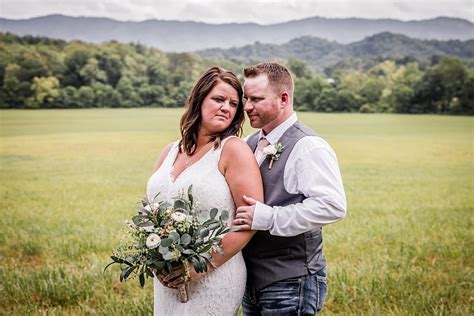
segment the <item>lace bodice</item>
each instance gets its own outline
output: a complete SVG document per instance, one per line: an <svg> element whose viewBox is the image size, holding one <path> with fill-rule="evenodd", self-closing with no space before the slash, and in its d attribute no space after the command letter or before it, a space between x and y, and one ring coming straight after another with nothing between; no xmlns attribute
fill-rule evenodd
<svg viewBox="0 0 474 316"><path fill-rule="evenodd" d="M224 140L219 148L215 149L211 149L206 153L197 161L181 172L176 179L172 176L173 170L173 165L178 153L178 141L175 142L161 166L150 178L147 185L147 195L149 199L153 198L159 191L160 195L157 199L171 202L173 198L183 193L186 193L189 186L193 186L192 190L196 208L204 212L213 208L229 210L230 215L229 224L234 215L235 207L230 190L224 177L217 168L223 146L226 140ZM207 214L203 213L203 217Z"/></svg>
<svg viewBox="0 0 474 316"><path fill-rule="evenodd" d="M178 141L174 143L167 156L160 167L150 178L147 185L147 198L152 198L159 192L159 200L172 201L174 197L187 192L187 188L191 185L196 208L201 211L202 219L208 219L208 213L211 208L229 211L229 225L234 216L235 207L230 190L224 177L218 169L218 165L222 149L227 139L223 140L219 148L210 150L197 161L192 164L174 179L172 175L173 165L178 153ZM235 315L241 301L245 287L246 277L245 263L240 252L223 265L189 286L189 302L180 304L176 290L164 288L155 277L154 284L154 315Z"/></svg>

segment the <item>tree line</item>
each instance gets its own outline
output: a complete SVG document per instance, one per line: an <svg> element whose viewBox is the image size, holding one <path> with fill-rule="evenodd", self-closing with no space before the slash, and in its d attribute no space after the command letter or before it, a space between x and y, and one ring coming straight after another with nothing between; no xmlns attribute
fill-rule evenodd
<svg viewBox="0 0 474 316"><path fill-rule="evenodd" d="M245 65L221 59L205 59L189 53L167 53L139 44L124 44L113 41L100 44L91 44L78 41L65 41L33 36L18 36L8 33L0 33L0 108L78 108L101 107L138 107L142 106L165 107L182 107L197 76L206 68L212 65L219 65L240 74ZM452 114L474 114L474 67L457 57L433 58L430 65L419 64L409 58L378 61L369 67L348 67L349 61L334 66L325 74L312 72L302 61L292 58L283 61L295 75L295 108L302 111L341 112L447 113Z"/></svg>

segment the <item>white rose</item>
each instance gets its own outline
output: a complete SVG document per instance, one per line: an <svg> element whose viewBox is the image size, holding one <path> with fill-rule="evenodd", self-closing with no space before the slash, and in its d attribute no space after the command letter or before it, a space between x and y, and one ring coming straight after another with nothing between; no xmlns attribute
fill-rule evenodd
<svg viewBox="0 0 474 316"><path fill-rule="evenodd" d="M147 232L154 232L154 227L152 224L151 226L146 226L142 228Z"/></svg>
<svg viewBox="0 0 474 316"><path fill-rule="evenodd" d="M158 247L161 242L161 238L156 234L151 234L147 237L146 241L146 245L149 249L153 249L157 247Z"/></svg>
<svg viewBox="0 0 474 316"><path fill-rule="evenodd" d="M181 212L175 212L171 214L171 218L176 222L181 222L185 220L186 218L186 214L185 214Z"/></svg>
<svg viewBox="0 0 474 316"><path fill-rule="evenodd" d="M277 151L276 147L272 145L269 145L264 148L263 149L263 153L267 155L274 155L278 152Z"/></svg>

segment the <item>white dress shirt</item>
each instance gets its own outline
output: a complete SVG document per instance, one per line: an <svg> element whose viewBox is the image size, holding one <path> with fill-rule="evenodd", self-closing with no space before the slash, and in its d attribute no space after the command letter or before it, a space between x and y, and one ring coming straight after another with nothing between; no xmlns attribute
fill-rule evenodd
<svg viewBox="0 0 474 316"><path fill-rule="evenodd" d="M284 171L284 187L290 194L303 194L306 198L300 203L283 206L270 206L257 202L252 225L252 230L268 230L272 235L281 236L294 236L337 221L345 217L346 213L346 199L336 155L327 142L318 136L305 136L296 143L287 160ZM295 112L290 117L268 134L264 135L261 129L259 137L265 136L271 145L275 145L287 129L298 120Z"/></svg>

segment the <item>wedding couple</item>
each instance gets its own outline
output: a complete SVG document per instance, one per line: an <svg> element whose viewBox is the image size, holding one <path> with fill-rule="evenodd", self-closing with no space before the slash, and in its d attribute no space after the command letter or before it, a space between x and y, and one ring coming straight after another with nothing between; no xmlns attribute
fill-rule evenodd
<svg viewBox="0 0 474 316"><path fill-rule="evenodd" d="M152 197L160 192L160 197L171 200L192 184L194 199L199 209L206 210L213 208L229 210L232 215L228 223L239 229L226 234L222 241L223 255L215 253L206 273L191 272L188 289L190 301L181 304L175 289L183 279L179 274L154 279L154 315L235 315L241 303L244 315L314 315L322 308L326 294L326 263L322 251L322 225L333 223L343 218L346 212L345 194L335 153L325 141L298 121L293 109L293 81L289 72L284 66L274 63L262 63L244 70L244 88L233 73L218 67L209 68L198 80L187 101L187 108L180 121L181 139L168 145L158 159L147 185L147 196ZM240 138L245 111L252 127L261 129L244 141Z"/></svg>

